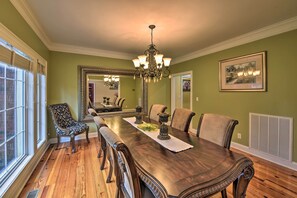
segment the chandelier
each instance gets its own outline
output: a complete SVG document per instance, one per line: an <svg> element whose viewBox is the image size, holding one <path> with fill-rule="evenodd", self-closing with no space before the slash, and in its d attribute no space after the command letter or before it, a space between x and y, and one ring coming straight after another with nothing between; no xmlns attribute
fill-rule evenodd
<svg viewBox="0 0 297 198"><path fill-rule="evenodd" d="M110 87L108 88L113 88L118 87L119 77L120 76L108 75L104 75L104 85Z"/></svg>
<svg viewBox="0 0 297 198"><path fill-rule="evenodd" d="M157 82L163 78L171 78L169 67L171 59L172 58L163 58L163 54L162 54L156 49L154 44L153 41L153 30L155 27L155 25L150 25L149 27L151 30L151 44L150 44L148 49L144 51L144 55L137 56L139 57L133 60L134 65L136 70L134 74L134 80L136 77L140 78L144 78L145 82L150 82L151 80L155 82Z"/></svg>

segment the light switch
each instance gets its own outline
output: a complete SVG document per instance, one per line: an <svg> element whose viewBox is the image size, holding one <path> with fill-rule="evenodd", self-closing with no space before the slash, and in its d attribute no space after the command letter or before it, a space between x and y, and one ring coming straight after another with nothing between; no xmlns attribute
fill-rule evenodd
<svg viewBox="0 0 297 198"><path fill-rule="evenodd" d="M196 99L197 103L199 100L199 98L197 96Z"/></svg>

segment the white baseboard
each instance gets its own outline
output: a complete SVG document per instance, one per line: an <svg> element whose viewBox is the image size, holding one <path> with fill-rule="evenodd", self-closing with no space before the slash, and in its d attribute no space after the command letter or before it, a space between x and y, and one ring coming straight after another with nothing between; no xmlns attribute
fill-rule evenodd
<svg viewBox="0 0 297 198"><path fill-rule="evenodd" d="M86 138L85 133L82 133L82 134L75 136L75 140L87 139ZM97 137L98 136L97 131L92 131L94 132L89 132L89 138ZM70 142L70 137L61 137L61 141L60 141L61 143L66 142ZM49 139L49 144L56 144L57 142L57 138L53 138Z"/></svg>
<svg viewBox="0 0 297 198"><path fill-rule="evenodd" d="M242 145L234 142L231 142L231 148L234 148L239 150L250 154L266 160L284 167L297 171L297 163L295 162L286 160L279 157L274 156L254 149L247 146Z"/></svg>

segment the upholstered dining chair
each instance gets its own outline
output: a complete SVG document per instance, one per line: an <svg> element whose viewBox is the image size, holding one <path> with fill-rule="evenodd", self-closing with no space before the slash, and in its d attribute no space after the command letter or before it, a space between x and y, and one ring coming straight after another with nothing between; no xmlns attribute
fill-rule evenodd
<svg viewBox="0 0 297 198"><path fill-rule="evenodd" d="M121 99L121 97L117 97L117 99L115 101L115 105L119 105L119 103Z"/></svg>
<svg viewBox="0 0 297 198"><path fill-rule="evenodd" d="M122 109L124 101L125 101L125 98L121 98L119 102L118 106Z"/></svg>
<svg viewBox="0 0 297 198"><path fill-rule="evenodd" d="M70 137L72 148L72 153L76 153L75 142L75 136L80 134L84 132L86 132L86 138L88 143L90 142L88 137L89 127L85 123L74 120L71 114L69 107L67 103L60 103L62 104L57 104L49 105L49 108L56 132L57 138L58 140L57 145L57 149L59 146L61 137L64 136Z"/></svg>
<svg viewBox="0 0 297 198"><path fill-rule="evenodd" d="M222 115L206 113L205 114L201 114L197 130L197 136L201 138L205 139L219 145L228 149L230 148L230 146L232 135L236 125L239 123L238 121L233 119L230 117Z"/></svg>
<svg viewBox="0 0 297 198"><path fill-rule="evenodd" d="M159 115L157 114L161 113L164 113L167 108L168 107L162 104L153 104L150 109L149 112L149 118L150 120L154 120L158 122L159 122Z"/></svg>
<svg viewBox="0 0 297 198"><path fill-rule="evenodd" d="M135 163L133 157L130 152L128 148L124 143L110 128L106 127L101 127L100 132L106 141L107 144L111 146L113 152L115 164L115 171L117 190L117 196L115 197L122 198L149 198L154 197L152 193L146 185L141 181L136 169Z"/></svg>
<svg viewBox="0 0 297 198"><path fill-rule="evenodd" d="M207 140L225 148L230 149L230 145L232 137L233 132L235 128L235 127L239 122L227 116L215 114L205 113L206 114L201 114L200 119L198 124L197 135L199 137ZM224 190L220 192L223 198L227 197L227 193L225 188Z"/></svg>
<svg viewBox="0 0 297 198"><path fill-rule="evenodd" d="M101 154L102 151L103 153L103 158L100 166L100 170L103 170L105 165L106 159L106 157L109 161L110 166L109 171L106 182L110 184L114 165L113 153L112 155L111 147L108 145L107 145L105 140L102 136L100 132L100 128L103 127L108 127L104 120L104 119L99 116L94 116L94 118L93 118L97 128L98 138L98 139L100 143L100 149L97 157L100 158Z"/></svg>
<svg viewBox="0 0 297 198"><path fill-rule="evenodd" d="M172 127L180 130L186 132L188 132L190 124L191 121L193 116L195 116L195 113L188 109L182 108L176 108L173 113L170 125Z"/></svg>

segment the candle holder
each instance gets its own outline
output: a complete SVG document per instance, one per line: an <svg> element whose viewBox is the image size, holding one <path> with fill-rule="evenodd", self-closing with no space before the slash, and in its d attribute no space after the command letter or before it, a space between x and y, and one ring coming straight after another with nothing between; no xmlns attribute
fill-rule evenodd
<svg viewBox="0 0 297 198"><path fill-rule="evenodd" d="M106 102L106 98L108 97L103 97L103 102L105 105Z"/></svg>
<svg viewBox="0 0 297 198"><path fill-rule="evenodd" d="M161 124L160 127L160 132L158 136L157 135L158 139L163 140L167 140L171 138L168 134L168 126L165 124L168 122L168 118L170 115L166 113L160 113L159 116Z"/></svg>
<svg viewBox="0 0 297 198"><path fill-rule="evenodd" d="M136 124L142 124L143 123L142 118L142 116L140 114L142 110L142 107L138 106L136 108L136 113L137 113L135 117L136 117L135 125Z"/></svg>

